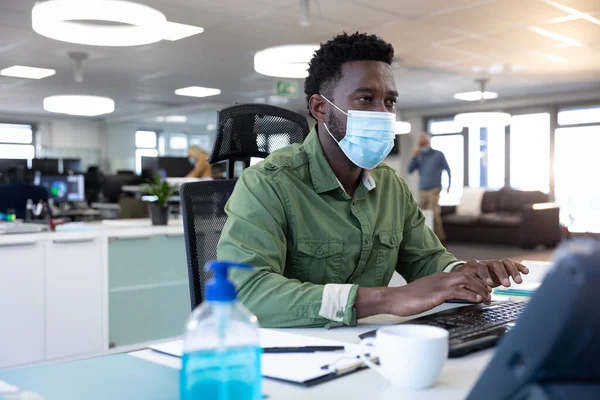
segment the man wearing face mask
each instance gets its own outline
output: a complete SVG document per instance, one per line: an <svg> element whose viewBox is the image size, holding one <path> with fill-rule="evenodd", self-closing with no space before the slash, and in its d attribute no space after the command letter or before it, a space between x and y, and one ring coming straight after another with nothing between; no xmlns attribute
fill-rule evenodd
<svg viewBox="0 0 600 400"><path fill-rule="evenodd" d="M415 151L408 167L408 172L412 173L416 170L420 172L419 183L419 207L424 210L432 210L434 218L434 232L443 244L445 241L445 235L443 227L439 202L440 194L442 187L442 172L447 170L449 186L446 191L450 192L451 175L450 168L444 155L442 152L431 148L430 137L426 134L420 134L418 141L418 147Z"/></svg>
<svg viewBox="0 0 600 400"><path fill-rule="evenodd" d="M510 286L510 278L522 283L521 273L527 273L527 268L510 260L460 261L444 249L435 235L425 224L425 220L404 180L382 162L393 147L396 99L398 95L391 66L393 55L393 47L376 36L356 33L340 35L322 45L311 60L305 87L309 111L317 123L303 144L289 146L273 153L263 162L247 169L243 172L225 209L228 216L218 247L218 259L248 263L256 267L251 271L235 270L230 273L236 284L240 301L256 315L262 327L327 326L334 324L356 325L357 319L377 314L413 315L430 309L450 299L489 302L491 287L501 285ZM391 288L387 286L395 270L409 282L406 286Z"/></svg>

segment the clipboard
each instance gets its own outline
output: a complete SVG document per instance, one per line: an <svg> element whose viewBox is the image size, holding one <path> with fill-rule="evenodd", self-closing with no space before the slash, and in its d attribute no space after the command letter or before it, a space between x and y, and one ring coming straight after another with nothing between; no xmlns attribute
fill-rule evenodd
<svg viewBox="0 0 600 400"><path fill-rule="evenodd" d="M290 333L281 330L261 329L260 335L262 347L322 346L345 346L345 352L294 353L274 354L261 354L261 374L266 378L307 387L315 386L368 368L358 357L358 346L341 342ZM182 357L182 340L149 346L151 350L172 356ZM370 356L373 363L378 361L377 356Z"/></svg>

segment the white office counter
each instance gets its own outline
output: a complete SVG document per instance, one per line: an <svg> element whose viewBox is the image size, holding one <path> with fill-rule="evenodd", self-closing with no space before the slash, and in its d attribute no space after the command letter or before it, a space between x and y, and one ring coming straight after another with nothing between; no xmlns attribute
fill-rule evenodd
<svg viewBox="0 0 600 400"><path fill-rule="evenodd" d="M152 226L149 219L86 223L78 226L83 230L74 231L0 235L0 343L0 368L107 353L109 349L157 338L172 336L180 332L180 327L173 326L165 331L160 327L169 324L182 326L189 309L189 298L182 221L172 220L168 226ZM136 317L147 319L153 306L156 310L156 326L145 326L136 321ZM172 317L172 308L180 310L176 317ZM148 332L149 338L144 337L144 330Z"/></svg>

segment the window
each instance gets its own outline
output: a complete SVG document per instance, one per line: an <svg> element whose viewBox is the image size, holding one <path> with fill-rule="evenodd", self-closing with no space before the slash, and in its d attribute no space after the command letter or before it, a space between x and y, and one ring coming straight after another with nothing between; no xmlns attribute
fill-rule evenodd
<svg viewBox="0 0 600 400"><path fill-rule="evenodd" d="M140 130L135 133L135 142L136 148L148 148L155 149L157 146L157 137L156 132L152 131L144 131Z"/></svg>
<svg viewBox="0 0 600 400"><path fill-rule="evenodd" d="M208 152L210 152L212 148L211 137L207 135L201 135L197 136L189 136L188 141L190 146L194 145Z"/></svg>
<svg viewBox="0 0 600 400"><path fill-rule="evenodd" d="M463 133L463 127L455 123L453 117L448 119L443 119L433 120L429 121L428 132L433 135L442 134Z"/></svg>
<svg viewBox="0 0 600 400"><path fill-rule="evenodd" d="M593 106L595 107L580 108L562 109L558 114L558 121L559 125L570 125L581 124L596 123L600 123L600 106Z"/></svg>
<svg viewBox="0 0 600 400"><path fill-rule="evenodd" d="M505 127L493 127L487 128L471 127L469 130L469 186L476 188L478 187L496 189L502 188L505 184Z"/></svg>
<svg viewBox="0 0 600 400"><path fill-rule="evenodd" d="M11 124L0 124L0 158L23 159L31 159L35 157L35 149L33 143L33 130L31 125Z"/></svg>
<svg viewBox="0 0 600 400"><path fill-rule="evenodd" d="M510 128L510 179L511 187L521 190L538 190L546 193L550 192L550 113L536 113L534 114L516 115L512 117Z"/></svg>
<svg viewBox="0 0 600 400"><path fill-rule="evenodd" d="M188 148L188 139L187 135L183 134L171 134L169 138L169 145L170 149L175 150L187 150Z"/></svg>
<svg viewBox="0 0 600 400"><path fill-rule="evenodd" d="M600 233L600 187L597 183L597 171L600 171L600 158L598 158L597 150L600 146L600 124L595 126L561 128L556 130L555 155L555 201L559 204L561 212L561 222L567 225L572 232L587 232Z"/></svg>
<svg viewBox="0 0 600 400"><path fill-rule="evenodd" d="M452 185L448 194L444 189L440 195L440 205L454 205L459 204L462 195L464 183L464 137L461 135L443 135L441 136L433 136L431 140L432 148L443 152L450 168L452 177ZM448 188L448 177L445 172L442 176L442 188Z"/></svg>
<svg viewBox="0 0 600 400"><path fill-rule="evenodd" d="M157 142L157 136L156 132L152 131L138 130L135 134L135 142L136 146L135 157L135 170L138 175L142 173L142 157L158 157Z"/></svg>

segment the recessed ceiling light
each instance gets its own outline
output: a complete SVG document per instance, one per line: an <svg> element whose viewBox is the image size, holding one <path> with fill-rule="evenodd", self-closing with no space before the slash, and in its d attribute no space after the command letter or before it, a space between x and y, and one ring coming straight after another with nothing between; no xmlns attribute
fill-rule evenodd
<svg viewBox="0 0 600 400"><path fill-rule="evenodd" d="M221 94L221 90L220 89L195 86L187 87L175 90L176 95L184 96L197 97L206 97L213 96Z"/></svg>
<svg viewBox="0 0 600 400"><path fill-rule="evenodd" d="M6 68L0 71L0 75L9 77L13 77L31 79L42 79L53 75L57 72L52 69L39 68L24 66L16 65L11 67Z"/></svg>
<svg viewBox="0 0 600 400"><path fill-rule="evenodd" d="M156 121L159 122L181 123L183 123L187 122L187 116L179 115L174 115L170 116L160 116L155 118Z"/></svg>
<svg viewBox="0 0 600 400"><path fill-rule="evenodd" d="M483 99L486 100L490 99L494 99L498 97L498 93L487 91L472 91L459 93L454 94L454 98L458 100L471 101L478 101Z"/></svg>
<svg viewBox="0 0 600 400"><path fill-rule="evenodd" d="M195 35L204 32L204 28L200 27L172 22L167 21L164 27L163 39L171 41L175 41Z"/></svg>
<svg viewBox="0 0 600 400"><path fill-rule="evenodd" d="M560 42L571 46L584 47L582 43L576 40L567 37L558 33L554 32L535 26L530 26L529 29L534 32L546 37Z"/></svg>
<svg viewBox="0 0 600 400"><path fill-rule="evenodd" d="M115 109L115 104L112 99L105 97L81 95L60 95L47 97L43 101L43 107L48 112L72 115L81 116L95 116L112 113Z"/></svg>
<svg viewBox="0 0 600 400"><path fill-rule="evenodd" d="M306 78L308 75L308 64L314 53L320 47L317 45L284 45L270 48L257 52L254 57L254 67L255 71L261 74L269 76L287 78Z"/></svg>
<svg viewBox="0 0 600 400"><path fill-rule="evenodd" d="M101 46L133 46L154 43L163 39L166 20L165 15L156 9L140 4L128 1L116 0L49 0L42 2L37 2L32 9L32 27L35 32L52 39L72 43ZM109 23L105 24L90 23L99 21Z"/></svg>
<svg viewBox="0 0 600 400"><path fill-rule="evenodd" d="M396 135L407 134L411 132L411 128L412 128L410 123L405 121L396 121L395 127L395 131Z"/></svg>

